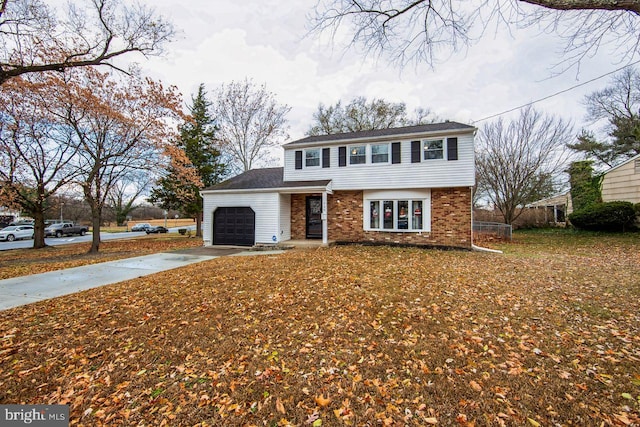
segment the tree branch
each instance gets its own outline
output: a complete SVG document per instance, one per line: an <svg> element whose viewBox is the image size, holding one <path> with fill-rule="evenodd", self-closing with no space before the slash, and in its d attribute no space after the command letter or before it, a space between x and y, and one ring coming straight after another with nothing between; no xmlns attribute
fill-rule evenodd
<svg viewBox="0 0 640 427"><path fill-rule="evenodd" d="M634 0L623 0L619 1L615 0L519 0L519 1L530 4L543 7L549 9L566 11L571 10L605 10L609 11L624 10L640 14L640 1Z"/></svg>

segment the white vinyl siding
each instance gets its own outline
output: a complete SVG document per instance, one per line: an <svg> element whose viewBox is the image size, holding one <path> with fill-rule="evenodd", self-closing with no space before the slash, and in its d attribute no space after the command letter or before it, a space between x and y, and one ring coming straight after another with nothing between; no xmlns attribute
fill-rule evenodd
<svg viewBox="0 0 640 427"><path fill-rule="evenodd" d="M443 148L445 159L433 161L423 161L419 163L411 163L411 140L401 140L401 163L397 164L387 163L371 164L369 159L368 163L363 165L349 165L350 150L353 145L334 142L330 147L330 168L319 168L295 170L295 147L285 149L284 158L284 181L302 181L332 179L332 190L354 190L408 188L431 188L470 187L475 185L475 171L473 137L472 133L457 135L458 141L458 160L452 161L446 160L446 143ZM347 167L338 167L338 150L339 146L347 146ZM429 139L441 139L446 140L447 136ZM399 141L395 138L393 142ZM369 144L380 144L377 142Z"/></svg>
<svg viewBox="0 0 640 427"><path fill-rule="evenodd" d="M282 219L281 212L281 197L277 192L271 193L212 193L203 195L203 235L204 245L208 246L212 245L213 239L213 214L218 207L251 207L255 213L255 243L274 243L273 236L276 236L276 241L280 241L279 236L284 235L280 226Z"/></svg>
<svg viewBox="0 0 640 427"><path fill-rule="evenodd" d="M291 239L291 194L280 194L280 222L279 226L280 230L280 234L278 237L278 242L286 241Z"/></svg>

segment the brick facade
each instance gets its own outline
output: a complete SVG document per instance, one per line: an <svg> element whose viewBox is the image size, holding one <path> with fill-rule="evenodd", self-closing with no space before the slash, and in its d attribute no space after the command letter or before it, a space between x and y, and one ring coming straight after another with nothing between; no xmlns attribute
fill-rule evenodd
<svg viewBox="0 0 640 427"><path fill-rule="evenodd" d="M296 240L302 240L306 238L306 196L315 195L317 194L291 194L291 239Z"/></svg>
<svg viewBox="0 0 640 427"><path fill-rule="evenodd" d="M431 189L431 232L424 233L363 231L363 191L337 191L329 195L327 200L328 222L328 239L337 242L365 242L463 247L467 248L471 247L471 190L467 188ZM306 194L294 194L291 198L291 239L305 239L306 233Z"/></svg>

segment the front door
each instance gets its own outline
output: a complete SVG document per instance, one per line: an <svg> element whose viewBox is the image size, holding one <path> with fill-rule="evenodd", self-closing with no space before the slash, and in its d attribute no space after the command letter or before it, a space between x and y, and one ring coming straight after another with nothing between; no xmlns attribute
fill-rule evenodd
<svg viewBox="0 0 640 427"><path fill-rule="evenodd" d="M321 239L322 237L322 197L320 196L307 196L306 201L306 238L311 239Z"/></svg>

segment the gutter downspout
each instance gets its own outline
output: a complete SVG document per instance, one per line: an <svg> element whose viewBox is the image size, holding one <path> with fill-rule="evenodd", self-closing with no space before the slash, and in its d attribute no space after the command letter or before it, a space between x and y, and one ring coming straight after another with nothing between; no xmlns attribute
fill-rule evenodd
<svg viewBox="0 0 640 427"><path fill-rule="evenodd" d="M471 246L472 250L480 252L486 252L490 253L503 254L503 251L477 246L473 243L473 201L471 204ZM473 187L470 187L470 191L473 199Z"/></svg>
<svg viewBox="0 0 640 427"><path fill-rule="evenodd" d="M327 198L327 192L326 190L322 192L321 221L322 219L322 245L327 247L328 243L328 218L327 205L328 207Z"/></svg>

